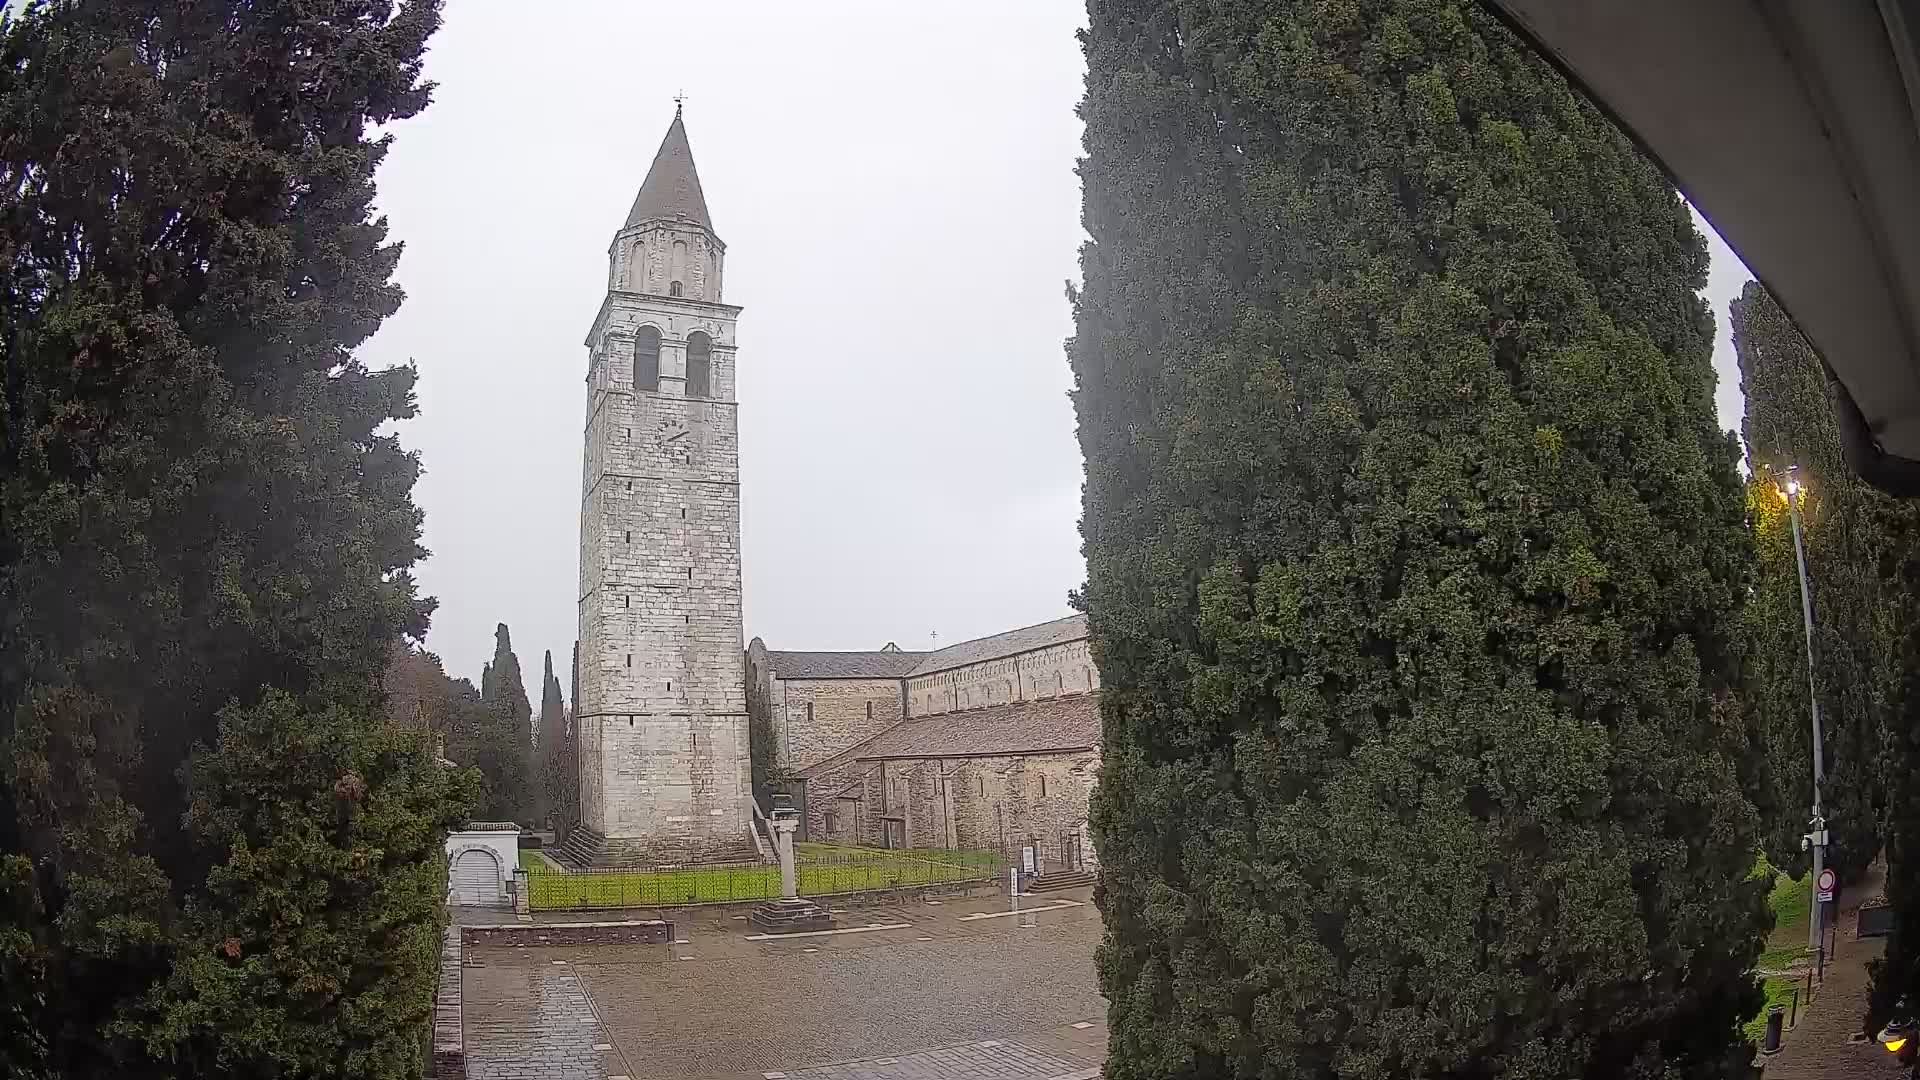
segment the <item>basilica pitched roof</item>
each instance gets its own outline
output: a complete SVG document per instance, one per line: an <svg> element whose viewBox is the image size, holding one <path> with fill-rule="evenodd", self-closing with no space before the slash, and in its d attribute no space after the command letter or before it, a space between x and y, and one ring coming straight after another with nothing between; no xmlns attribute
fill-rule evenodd
<svg viewBox="0 0 1920 1080"><path fill-rule="evenodd" d="M1079 693L943 713L905 720L846 750L803 770L801 776L810 778L830 775L853 763L901 759L993 757L1084 751L1098 747L1102 735L1097 693Z"/></svg>
<svg viewBox="0 0 1920 1080"><path fill-rule="evenodd" d="M895 650L821 652L771 651L767 653L774 676L783 679L827 679L900 678L909 673L927 653L921 652L906 652Z"/></svg>
<svg viewBox="0 0 1920 1080"><path fill-rule="evenodd" d="M931 652L918 654L921 662L910 671L912 675L923 675L984 662L1088 637L1085 615L1073 615L1068 617L964 642Z"/></svg>
<svg viewBox="0 0 1920 1080"><path fill-rule="evenodd" d="M683 120L677 111L627 217L625 227L630 227L647 220L664 218L689 220L711 231L713 228L693 160Z"/></svg>

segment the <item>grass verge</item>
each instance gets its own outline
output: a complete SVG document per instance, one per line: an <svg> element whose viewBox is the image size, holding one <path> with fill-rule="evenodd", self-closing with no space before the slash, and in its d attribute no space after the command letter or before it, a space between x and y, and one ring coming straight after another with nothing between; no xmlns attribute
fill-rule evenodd
<svg viewBox="0 0 1920 1080"><path fill-rule="evenodd" d="M1746 1037L1756 1042L1763 1036L1767 1009L1773 1004L1788 1004L1799 981L1789 969L1805 959L1811 885L1810 873L1794 879L1775 869L1762 856L1755 865L1755 875L1770 874L1773 882L1768 895L1768 904L1774 919L1774 927L1756 964L1756 970L1775 973L1762 976L1763 1002L1759 1010L1743 1027Z"/></svg>
<svg viewBox="0 0 1920 1080"><path fill-rule="evenodd" d="M536 859L529 863L524 853L520 864L528 871L529 904L534 909L645 907L776 898L780 893L780 875L777 866L747 864L660 870L558 872ZM798 893L813 896L896 887L982 880L992 875L997 861L992 853L933 851L877 851L866 849L837 849L832 852L803 853L796 868Z"/></svg>
<svg viewBox="0 0 1920 1080"><path fill-rule="evenodd" d="M1783 976L1775 977L1771 976L1763 979L1762 987L1765 1000L1757 1014L1744 1025L1743 1030L1749 1040L1758 1042L1764 1033L1766 1013L1769 1007L1775 1004L1787 1005L1797 985L1797 980L1791 977Z"/></svg>

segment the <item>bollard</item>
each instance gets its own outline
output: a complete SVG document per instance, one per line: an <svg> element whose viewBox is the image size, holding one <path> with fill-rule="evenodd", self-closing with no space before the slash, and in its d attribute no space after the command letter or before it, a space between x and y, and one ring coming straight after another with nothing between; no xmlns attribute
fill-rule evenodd
<svg viewBox="0 0 1920 1080"><path fill-rule="evenodd" d="M1797 1025L1797 1010L1800 994L1800 990L1796 987L1792 991L1788 1024L1789 1029Z"/></svg>
<svg viewBox="0 0 1920 1080"><path fill-rule="evenodd" d="M1778 1004L1768 1006L1762 1044L1759 1052L1764 1055L1778 1054L1781 1048L1782 1030L1785 1017L1786 1007Z"/></svg>

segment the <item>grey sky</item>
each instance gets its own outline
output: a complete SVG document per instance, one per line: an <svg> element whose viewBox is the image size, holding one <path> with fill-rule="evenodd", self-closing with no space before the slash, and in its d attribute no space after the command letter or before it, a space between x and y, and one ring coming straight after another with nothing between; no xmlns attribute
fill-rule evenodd
<svg viewBox="0 0 1920 1080"><path fill-rule="evenodd" d="M728 246L725 300L744 306L738 337L746 633L779 648L925 648L1060 616L1084 574L1077 529L1081 473L1062 342L1072 330L1063 282L1077 276L1081 57L1074 32L1085 20L1078 0L935 5L894 0L675 4L621 0L570 0L533 7L490 0L451 0L427 65L440 87L428 112L394 128L395 146L380 175L380 205L407 249L398 271L410 299L362 353L373 366L417 360L423 416L399 429L426 464L416 497L427 513L422 588L441 600L428 641L454 674L477 678L497 622L508 622L534 697L542 650L553 650L562 681L574 637L585 334L604 292L608 245L685 90L688 133L716 230ZM1715 239L1714 306L1724 334L1726 301L1746 278ZM1738 427L1738 397L1730 356L1720 355L1722 423Z"/></svg>

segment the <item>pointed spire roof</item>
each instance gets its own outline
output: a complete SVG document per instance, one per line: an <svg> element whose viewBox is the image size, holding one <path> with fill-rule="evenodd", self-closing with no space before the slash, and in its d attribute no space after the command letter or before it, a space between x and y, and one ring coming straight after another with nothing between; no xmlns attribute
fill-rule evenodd
<svg viewBox="0 0 1920 1080"><path fill-rule="evenodd" d="M675 117L664 137L625 223L627 228L646 220L660 218L687 218L711 231L712 225L694 164L683 121L677 106Z"/></svg>

